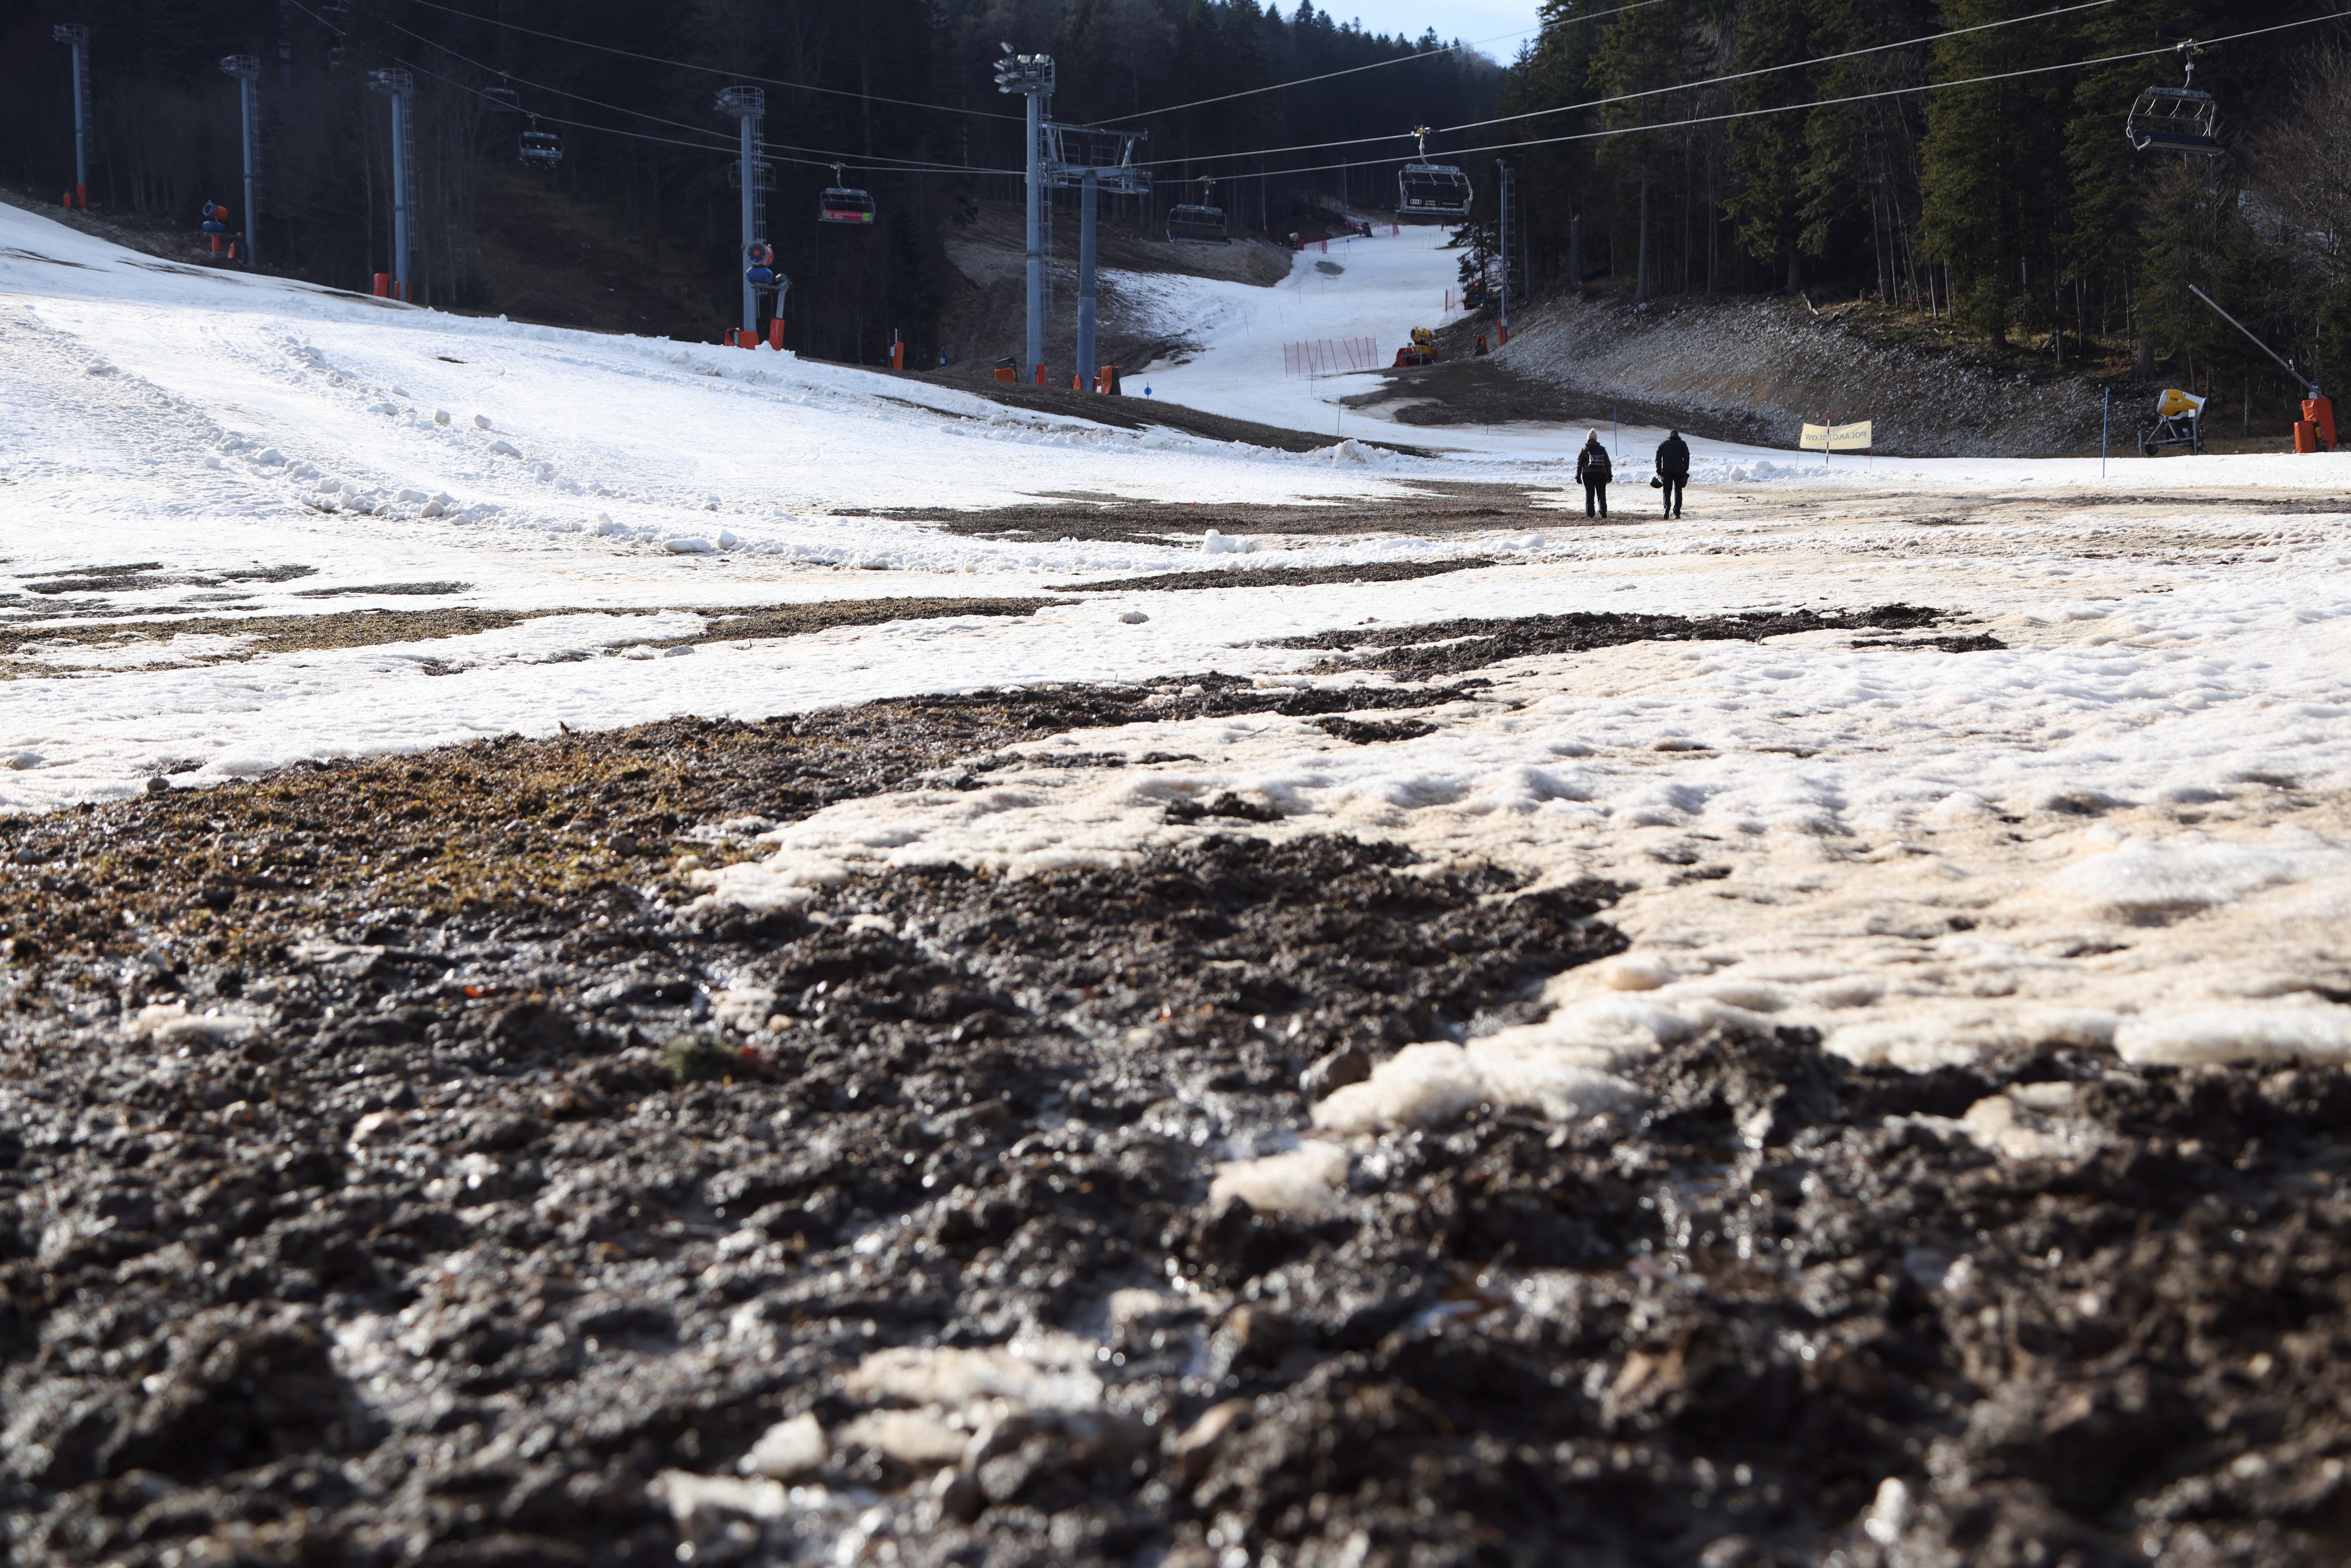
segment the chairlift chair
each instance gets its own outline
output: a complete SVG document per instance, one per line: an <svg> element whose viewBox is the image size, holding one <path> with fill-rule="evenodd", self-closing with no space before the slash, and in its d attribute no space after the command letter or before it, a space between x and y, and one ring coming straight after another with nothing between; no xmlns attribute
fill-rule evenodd
<svg viewBox="0 0 2351 1568"><path fill-rule="evenodd" d="M1470 180L1458 166L1426 162L1425 141L1429 128L1421 125L1414 130L1419 150L1416 161L1405 166L1399 175L1398 215L1407 220L1442 221L1464 219L1469 214L1474 191Z"/></svg>
<svg viewBox="0 0 2351 1568"><path fill-rule="evenodd" d="M1172 242L1227 245L1229 241L1223 208L1207 203L1213 188L1213 180L1203 177L1202 201L1197 204L1174 205L1170 210L1167 222L1166 237Z"/></svg>
<svg viewBox="0 0 2351 1568"><path fill-rule="evenodd" d="M818 222L827 224L870 225L875 221L875 203L866 190L848 187L841 183L842 165L833 164L836 183L821 192Z"/></svg>
<svg viewBox="0 0 2351 1568"><path fill-rule="evenodd" d="M553 132L540 130L534 115L530 121L530 127L520 133L517 151L518 159L527 164L550 169L559 164L565 153L559 136Z"/></svg>
<svg viewBox="0 0 2351 1568"><path fill-rule="evenodd" d="M2149 87L2137 97L2126 119L2125 135L2136 151L2215 156L2224 151L2216 136L2217 102L2211 94L2192 88L2198 45L2179 45L2187 77L2182 87Z"/></svg>
<svg viewBox="0 0 2351 1568"><path fill-rule="evenodd" d="M512 112L520 112L519 94L503 78L498 86L482 89L481 96L493 109Z"/></svg>

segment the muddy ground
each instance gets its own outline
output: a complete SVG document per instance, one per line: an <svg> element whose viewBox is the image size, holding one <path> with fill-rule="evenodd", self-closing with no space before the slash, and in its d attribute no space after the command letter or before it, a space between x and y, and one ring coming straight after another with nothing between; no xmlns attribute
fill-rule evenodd
<svg viewBox="0 0 2351 1568"><path fill-rule="evenodd" d="M1399 1044L1522 1022L1546 977L1617 950L1607 884L1533 891L1495 866L1418 864L1389 844L1250 839L1247 802L1207 801L1180 844L1137 867L1003 879L938 868L872 876L765 916L697 904L684 873L751 853L767 826L908 784L980 786L1012 743L1134 719L1311 705L1352 741L1383 745L1468 686L1416 686L1393 655L1437 641L1448 675L1541 643L1821 631L1932 638L1964 622L1896 607L1827 620L1426 627L1332 646L1391 666L1336 697L1196 675L1144 686L985 693L740 724L695 721L329 767L0 824L0 1516L12 1562L329 1563L1508 1564L2321 1564L2351 1552L2344 1073L2124 1068L2107 1055L2043 1050L1930 1075L1845 1067L1799 1032L1706 1034L1636 1067L1643 1106L1574 1126L1475 1110L1453 1126L1354 1142L1343 1199L1319 1215L1210 1200L1217 1163L1290 1147L1310 1103ZM2031 1158L1986 1152L1987 1104L2039 1136Z"/></svg>

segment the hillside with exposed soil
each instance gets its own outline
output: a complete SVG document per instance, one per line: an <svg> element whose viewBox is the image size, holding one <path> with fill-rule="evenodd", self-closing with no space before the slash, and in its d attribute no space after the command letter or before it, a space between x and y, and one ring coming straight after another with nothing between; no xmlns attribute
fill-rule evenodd
<svg viewBox="0 0 2351 1568"><path fill-rule="evenodd" d="M2045 357L2038 370L2000 364L1949 337L1896 342L1858 330L1842 307L1816 311L1796 298L1677 299L1635 307L1610 298L1549 299L1516 319L1510 341L1492 357L1494 364L1569 398L1615 399L1658 410L1683 411L1689 424L1722 438L1792 447L1803 422L1874 420L1879 452L1909 456L2043 456L2096 447L2104 384L2085 374L2057 371ZM2138 418L2138 403L2117 387L2117 441L2127 450L2126 426Z"/></svg>

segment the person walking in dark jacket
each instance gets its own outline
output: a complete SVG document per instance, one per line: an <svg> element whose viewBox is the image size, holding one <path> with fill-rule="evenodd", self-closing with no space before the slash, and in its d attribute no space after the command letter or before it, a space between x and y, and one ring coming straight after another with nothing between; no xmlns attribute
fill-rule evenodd
<svg viewBox="0 0 2351 1568"><path fill-rule="evenodd" d="M1608 515L1607 488L1612 477L1612 462L1609 453L1600 442L1595 429L1588 433L1587 441L1577 455L1576 476L1584 488L1587 516L1605 518Z"/></svg>
<svg viewBox="0 0 2351 1568"><path fill-rule="evenodd" d="M1656 451L1656 473L1660 481L1665 514L1669 519L1681 517L1683 494L1690 468L1690 452L1677 430L1670 430L1667 437Z"/></svg>

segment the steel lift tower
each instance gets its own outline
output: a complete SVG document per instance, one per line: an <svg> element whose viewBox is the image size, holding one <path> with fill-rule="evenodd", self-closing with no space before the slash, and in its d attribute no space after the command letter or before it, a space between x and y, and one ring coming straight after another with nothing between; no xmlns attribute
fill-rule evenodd
<svg viewBox="0 0 2351 1568"><path fill-rule="evenodd" d="M370 71L370 89L390 98L392 109L392 152L393 244L392 273L395 298L411 300L411 259L415 239L414 208L416 200L413 114L413 84L412 73L404 68L381 68Z"/></svg>
<svg viewBox="0 0 2351 1568"><path fill-rule="evenodd" d="M1045 185L1078 185L1081 193L1076 353L1081 384L1093 385L1099 367L1096 356L1096 226L1099 192L1106 188L1115 193L1140 194L1151 190L1150 172L1134 165L1134 144L1145 133L1107 131L1047 122L1043 126L1043 148L1040 170Z"/></svg>
<svg viewBox="0 0 2351 1568"><path fill-rule="evenodd" d="M88 26L80 25L57 25L52 27L53 40L68 45L71 52L73 79L76 177L73 204L77 208L87 209L87 152L89 101Z"/></svg>
<svg viewBox="0 0 2351 1568"><path fill-rule="evenodd" d="M237 80L241 111L243 169L245 259L247 266L253 266L257 253L257 191L259 117L258 89L261 68L257 56L234 55L221 58L219 69Z"/></svg>
<svg viewBox="0 0 2351 1568"><path fill-rule="evenodd" d="M996 79L1001 93L1026 96L1026 232L1025 242L1026 322L1024 375L1034 373L1043 363L1045 259L1041 234L1044 186L1040 177L1044 101L1052 92L1056 75L1051 56L1015 54L1009 43L1003 45L1004 57L997 62Z"/></svg>
<svg viewBox="0 0 2351 1568"><path fill-rule="evenodd" d="M740 187L741 234L738 258L747 253L759 235L761 177L772 182L772 170L760 157L765 97L762 88L736 85L721 90L717 98L719 110L738 119L740 162L736 172ZM758 293L747 277L742 286L742 331L747 335L758 331Z"/></svg>

